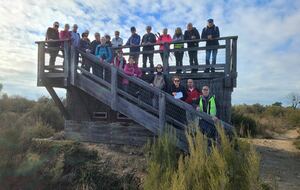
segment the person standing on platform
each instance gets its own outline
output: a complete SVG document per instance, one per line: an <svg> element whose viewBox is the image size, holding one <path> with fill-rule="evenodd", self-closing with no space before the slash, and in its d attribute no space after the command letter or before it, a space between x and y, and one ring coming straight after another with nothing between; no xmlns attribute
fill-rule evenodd
<svg viewBox="0 0 300 190"><path fill-rule="evenodd" d="M76 48L80 47L79 46L80 40L80 34L77 32L78 28L77 24L75 24L74 23L73 28L71 32L71 45Z"/></svg>
<svg viewBox="0 0 300 190"><path fill-rule="evenodd" d="M132 35L131 36L126 43L126 45L132 46L130 48L131 57L132 56L133 56L134 62L138 65L139 56L140 48L139 46L141 41L141 37L136 33L136 29L135 27L131 27L131 31Z"/></svg>
<svg viewBox="0 0 300 190"><path fill-rule="evenodd" d="M214 23L213 19L208 19L207 24L207 26L202 30L201 39L206 39L206 47L218 46L219 44L218 40L215 39L220 37L220 34L218 26L215 26ZM210 58L212 54L212 65L215 65L216 63L218 49L207 49L206 52L206 65L210 65ZM215 68L211 68L211 72L215 72ZM205 72L209 72L209 68L207 68L206 67Z"/></svg>
<svg viewBox="0 0 300 190"><path fill-rule="evenodd" d="M60 42L48 42L47 45L48 45L50 57L49 62L49 66L50 66L54 67L57 55L58 55L60 44ZM49 27L47 30L46 35L46 41L59 40L59 31L58 33L59 24L58 22L54 22L53 25L53 27Z"/></svg>
<svg viewBox="0 0 300 190"><path fill-rule="evenodd" d="M168 33L168 29L166 28L163 29L163 34L158 36L157 43L160 44L159 50L164 51L166 47L167 48L169 49L170 45L171 41L172 43L172 38ZM164 59L164 52L161 52L160 55L163 63ZM166 54L166 59L170 58L169 57L169 51L167 55Z"/></svg>
<svg viewBox="0 0 300 190"><path fill-rule="evenodd" d="M187 40L199 40L200 38L200 36L198 31L195 27L194 28L192 23L188 23L187 28L187 29L184 34L184 39ZM198 66L198 61L197 54L198 50L189 50L188 52L189 56L190 66ZM198 41L194 41L192 42L188 42L187 45L188 48L197 48L199 43ZM193 73L197 73L198 69L193 68L191 71Z"/></svg>
<svg viewBox="0 0 300 190"><path fill-rule="evenodd" d="M146 33L143 37L142 39L143 51L153 51L154 49L154 44L156 43L156 39L155 35L151 32L152 28L151 26L147 26L146 29ZM152 53L143 53L143 68L146 68L147 66L147 58L149 59L150 67L151 68L153 69L154 67L153 60L154 54ZM153 74L153 71L152 72Z"/></svg>
<svg viewBox="0 0 300 190"><path fill-rule="evenodd" d="M173 42L177 42L174 44L174 48L175 50L179 50L183 48L184 48L184 43L178 43L184 40L184 37L182 33L182 30L179 26L177 29L176 27L175 33L173 37ZM176 61L176 66L178 67L182 67L183 65L183 58L184 52L182 51L175 51L174 53ZM177 69L176 73L179 74L180 74L182 70L181 69Z"/></svg>
<svg viewBox="0 0 300 190"><path fill-rule="evenodd" d="M115 37L113 38L111 44L112 42L112 47L115 48L119 47L123 45L123 40L120 36L120 32L119 31L115 31Z"/></svg>

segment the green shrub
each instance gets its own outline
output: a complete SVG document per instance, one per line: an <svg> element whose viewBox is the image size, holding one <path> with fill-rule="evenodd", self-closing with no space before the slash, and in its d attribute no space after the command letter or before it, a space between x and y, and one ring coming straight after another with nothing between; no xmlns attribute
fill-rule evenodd
<svg viewBox="0 0 300 190"><path fill-rule="evenodd" d="M224 132L220 127L218 130L220 134L220 145L217 146L213 144L210 149L207 145L207 138L201 133L197 127L192 127L190 131L186 134L189 148L189 154L181 154L177 163L173 162L167 162L168 164L161 165L163 158L167 158L171 155L175 155L175 149L172 148L168 151L165 150L176 142L172 141L173 137L167 137L163 134L162 139L158 139L152 146L151 152L153 156L150 156L148 163L148 174L145 180L144 186L145 190L152 189L194 190L237 189L254 190L261 189L261 183L259 179L259 157L253 147L247 142L236 139L230 142L224 133ZM177 160L177 158L175 157L170 160ZM160 154L160 157L155 156Z"/></svg>
<svg viewBox="0 0 300 190"><path fill-rule="evenodd" d="M251 117L237 112L233 111L232 116L232 123L239 135L243 137L247 137L249 135L253 136L257 135L258 129L256 121Z"/></svg>

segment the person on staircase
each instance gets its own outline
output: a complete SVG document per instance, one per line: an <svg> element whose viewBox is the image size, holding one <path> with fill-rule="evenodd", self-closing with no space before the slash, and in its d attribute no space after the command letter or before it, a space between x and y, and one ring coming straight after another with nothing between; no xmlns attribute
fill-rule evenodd
<svg viewBox="0 0 300 190"><path fill-rule="evenodd" d="M218 46L219 44L218 40L215 39L220 37L220 34L218 26L215 26L213 19L208 19L207 24L207 26L202 30L201 39L206 39L206 47ZM206 65L210 65L210 58L212 54L212 65L215 65L216 63L218 49L207 49L206 52ZM211 72L215 72L215 68L211 68ZM207 68L206 67L205 72L209 72L209 68Z"/></svg>
<svg viewBox="0 0 300 190"><path fill-rule="evenodd" d="M48 51L50 55L49 64L50 67L54 67L57 55L58 55L60 44L61 46L60 42L50 42L54 40L59 40L59 31L58 33L59 24L58 22L54 22L53 25L53 27L49 27L47 30L46 35L46 41L50 41L47 43L48 47ZM52 70L55 68L49 68Z"/></svg>
<svg viewBox="0 0 300 190"><path fill-rule="evenodd" d="M170 47L170 43L172 42L172 38L168 33L168 29L166 28L163 29L163 33L161 36L158 32L158 35L157 44L160 44L159 50L164 51L166 47L168 50ZM163 63L164 59L164 52L161 52L160 55ZM169 52L168 52L165 59L169 59Z"/></svg>
<svg viewBox="0 0 300 190"><path fill-rule="evenodd" d="M90 53L90 43L88 39L88 34L86 33L82 33L82 37L80 41L79 48L81 50L85 52L86 53ZM91 65L90 65L88 61L90 61L83 56L82 57L82 63L81 67L87 71L90 72Z"/></svg>
<svg viewBox="0 0 300 190"><path fill-rule="evenodd" d="M168 88L168 82L167 77L163 72L163 66L160 64L159 63L156 67L156 71L153 76L150 80L150 85L166 92L167 92ZM157 95L153 95L152 93L152 103L153 107L158 108L158 100L159 100Z"/></svg>
<svg viewBox="0 0 300 190"><path fill-rule="evenodd" d="M105 37L102 37L100 40L101 44L96 47L95 55L100 61L102 63L110 64L112 60L112 52L111 48L107 43L107 41ZM98 76L98 77L103 78L103 66L99 65L96 65L94 69L93 67L93 73Z"/></svg>
<svg viewBox="0 0 300 190"><path fill-rule="evenodd" d="M210 115L214 121L217 121L218 119L216 115L217 115L217 107L216 100L215 96L210 94L210 90L207 84L202 87L202 97L201 95L199 101L199 105L197 108L198 111L203 112L204 112ZM217 134L217 132L215 126L210 124L204 120L201 119L199 123L200 124L200 128L203 134L205 134L208 138L212 138L215 139Z"/></svg>
<svg viewBox="0 0 300 190"><path fill-rule="evenodd" d="M173 37L173 42L177 42L174 44L174 48L175 50L179 50L183 48L184 48L184 43L178 43L184 40L184 37L182 33L182 30L179 26L177 29L176 27L175 33ZM184 52L182 51L175 51L174 53L176 61L176 66L178 67L182 67L183 65L183 58ZM180 74L182 70L181 69L177 69L176 74Z"/></svg>
<svg viewBox="0 0 300 190"><path fill-rule="evenodd" d="M183 101L185 101L186 97L187 97L186 88L182 85L180 83L180 77L178 76L174 76L172 79L173 84L170 87L169 92L175 99L179 99Z"/></svg>
<svg viewBox="0 0 300 190"><path fill-rule="evenodd" d="M112 64L116 67L120 69L124 70L126 63L126 59L124 58L122 49L118 49L116 52L116 57L115 55L114 60Z"/></svg>
<svg viewBox="0 0 300 190"><path fill-rule="evenodd" d="M184 34L184 39L187 40L196 40L200 39L200 36L198 31L195 27L194 28L192 23L188 23L187 28L187 29ZM197 50L190 50L189 52L188 50L190 66L198 66L198 55ZM199 43L198 41L194 41L192 42L188 42L187 45L188 48L194 48L198 47ZM193 68L191 72L193 73L197 73L198 69Z"/></svg>
<svg viewBox="0 0 300 190"><path fill-rule="evenodd" d="M101 44L100 37L101 39L100 33L97 32L93 35L95 36L95 40L92 41L90 47L90 53L94 55L95 55L96 47Z"/></svg>
<svg viewBox="0 0 300 190"><path fill-rule="evenodd" d="M135 62L135 58L132 56L130 56L128 60L128 64L125 64L124 71L128 76L141 78L142 74L142 72L138 67L138 66ZM123 86L123 90L131 94L136 95L137 90L134 86L130 84L129 80L128 80L125 78L123 78L122 82Z"/></svg>
<svg viewBox="0 0 300 190"><path fill-rule="evenodd" d="M196 110L197 107L198 102L199 104L199 99L202 94L199 90L195 87L193 79L188 79L187 82L187 99L186 97L185 102L187 102L187 103L192 105Z"/></svg>

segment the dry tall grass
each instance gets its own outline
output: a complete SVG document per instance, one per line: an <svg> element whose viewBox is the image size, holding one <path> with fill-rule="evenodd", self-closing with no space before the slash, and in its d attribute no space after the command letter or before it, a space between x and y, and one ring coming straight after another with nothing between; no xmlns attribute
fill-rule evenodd
<svg viewBox="0 0 300 190"><path fill-rule="evenodd" d="M227 138L222 128L218 127L219 137L219 143L214 143L210 148L208 145L208 139L200 132L198 127L192 126L186 134L189 150L189 154L182 154L178 157L176 153L174 133L167 132L159 138L151 147L150 156L148 162L148 175L145 180L144 186L145 190L150 190L155 189L160 190L164 190L168 189L173 190L219 190L226 189L230 190L234 189L245 190L256 190L261 189L261 183L259 177L259 167L260 159L254 148L246 142L235 139L231 141Z"/></svg>

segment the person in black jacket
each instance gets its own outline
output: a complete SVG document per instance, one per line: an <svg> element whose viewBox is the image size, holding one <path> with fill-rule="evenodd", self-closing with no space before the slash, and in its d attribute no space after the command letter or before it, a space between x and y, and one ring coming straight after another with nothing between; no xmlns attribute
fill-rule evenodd
<svg viewBox="0 0 300 190"><path fill-rule="evenodd" d="M146 45L147 46L143 46L143 51L153 51L154 49L154 44L156 43L156 39L155 35L151 32L151 26L147 26L146 28L146 32L148 32L143 36L142 41L142 45ZM144 53L143 56L143 68L146 68L147 64L147 58L149 59L150 67L150 68L154 68L153 59L153 53Z"/></svg>
<svg viewBox="0 0 300 190"><path fill-rule="evenodd" d="M88 34L86 33L82 33L82 37L79 44L79 49L87 53L90 53L90 42L88 38ZM90 71L90 67L91 67L88 61L85 57L82 57L82 63L81 67L86 70L89 71Z"/></svg>
<svg viewBox="0 0 300 190"><path fill-rule="evenodd" d="M100 39L101 38L100 33L96 32L94 36L95 36L95 40L92 41L90 45L90 52L91 54L95 55L96 47L101 44Z"/></svg>
<svg viewBox="0 0 300 190"><path fill-rule="evenodd" d="M207 47L211 46L215 46L219 45L219 41L215 39L220 37L219 29L218 27L214 25L214 23L213 19L208 19L208 22L207 27L203 28L201 36L201 39L207 39L206 45ZM212 65L215 65L216 63L217 54L218 50L216 49L207 49L206 52L206 65L210 65L210 59L212 53ZM206 67L205 72L209 72L209 68L207 68ZM213 72L216 70L213 68L211 68L211 72Z"/></svg>
<svg viewBox="0 0 300 190"><path fill-rule="evenodd" d="M172 79L173 84L170 87L169 92L175 99L179 99L185 101L185 100L187 96L187 92L185 87L180 84L180 77L178 76L174 76Z"/></svg>
<svg viewBox="0 0 300 190"><path fill-rule="evenodd" d="M184 34L184 40L195 40L200 39L200 36L198 30L194 27L193 27L192 23L190 23L187 25L187 29ZM197 50L190 50L192 51L188 51L190 63L191 66L196 65L194 66L198 65L197 52ZM186 44L188 44L188 48L191 48L198 47L198 42L190 42ZM198 69L192 69L192 73L197 73Z"/></svg>
<svg viewBox="0 0 300 190"><path fill-rule="evenodd" d="M49 62L49 66L54 66L55 64L56 58L58 54L60 45L60 42L49 42L48 44L47 42L49 49L50 47L49 51L50 57ZM59 26L59 24L57 21L53 23L53 27L49 27L47 30L46 35L46 40L48 41L55 40L59 40L59 34L58 30Z"/></svg>

